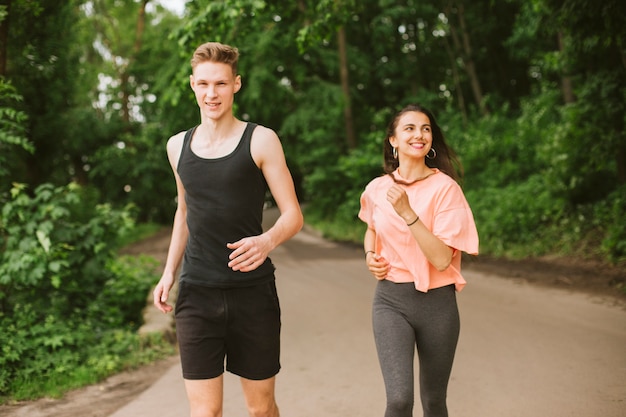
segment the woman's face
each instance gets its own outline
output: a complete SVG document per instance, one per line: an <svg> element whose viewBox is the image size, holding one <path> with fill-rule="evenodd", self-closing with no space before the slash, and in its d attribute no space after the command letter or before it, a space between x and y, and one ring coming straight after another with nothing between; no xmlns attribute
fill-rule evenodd
<svg viewBox="0 0 626 417"><path fill-rule="evenodd" d="M433 139L432 134L432 128L430 124L430 120L426 114L415 111L410 111L401 115L398 120L393 136L389 138L390 144L397 149L399 158L402 155L411 158L425 158L431 148Z"/></svg>

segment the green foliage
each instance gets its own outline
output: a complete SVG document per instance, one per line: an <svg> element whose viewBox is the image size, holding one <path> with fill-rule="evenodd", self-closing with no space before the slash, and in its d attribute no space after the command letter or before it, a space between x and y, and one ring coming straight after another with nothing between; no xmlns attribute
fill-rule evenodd
<svg viewBox="0 0 626 417"><path fill-rule="evenodd" d="M350 18L359 10L359 2L355 0L319 0L304 7L307 24L300 28L296 40L300 53L303 53L319 43L328 42L335 36L337 28L344 25L349 22Z"/></svg>
<svg viewBox="0 0 626 417"><path fill-rule="evenodd" d="M157 232L163 228L163 225L156 223L138 223L132 230L130 233L125 234L121 235L118 241L118 247L123 248L133 243L149 237L153 235Z"/></svg>
<svg viewBox="0 0 626 417"><path fill-rule="evenodd" d="M18 104L24 99L17 92L11 83L0 75L0 185L0 192L9 191L4 189L4 184L8 183L7 179L15 162L8 156L18 149L33 153L35 148L25 135L26 131L25 125L28 117L25 112L18 109Z"/></svg>
<svg viewBox="0 0 626 417"><path fill-rule="evenodd" d="M352 243L356 245L361 245L367 226L355 216L335 216L331 217L329 216L323 217L318 211L310 210L306 205L303 210L307 225L322 235L324 238L339 242L348 243Z"/></svg>
<svg viewBox="0 0 626 417"><path fill-rule="evenodd" d="M0 336L0 394L20 399L39 394L46 388L31 381L46 381L50 384L60 384L61 389L71 388L77 373L89 374L92 382L124 367L134 356L148 353L132 351L142 342L135 333L142 322L142 313L151 285L156 279L156 260L144 257L117 257L115 252L119 244L119 237L132 231L133 221L129 211L117 211L106 205L93 204L94 194L74 184L56 188L49 184L40 185L30 196L25 186L16 184L12 190L10 200L3 206L0 221L0 325L3 330ZM146 349L160 351L162 347L156 342Z"/></svg>
<svg viewBox="0 0 626 417"><path fill-rule="evenodd" d="M207 32L213 33L211 37L213 41L228 43L234 43L234 39L238 37L245 37L255 30L256 25L249 25L245 23L257 16L268 18L268 16L261 11L266 7L266 3L261 0L233 0L228 2L208 2L204 4L193 3L188 6L192 11L190 14L192 16L185 24L180 33L180 45L192 45L192 49L200 43L195 36L202 32L204 37Z"/></svg>
<svg viewBox="0 0 626 417"><path fill-rule="evenodd" d="M112 259L107 263L106 269L112 275L102 286L99 294L88 307L87 311L97 317L101 317L103 321L110 322L109 326L113 328L126 327L137 330L143 322L142 313L151 287L158 277L157 273L158 263L154 258L143 256L124 256Z"/></svg>
<svg viewBox="0 0 626 417"><path fill-rule="evenodd" d="M31 155L18 152L11 152L11 156L17 169L12 176L11 181L25 182L35 186L45 181L54 182L58 177L63 176L63 183L68 183L67 170L74 158L64 159L65 145L72 136L68 134L67 112L76 102L76 91L80 88L82 65L76 65L80 61L77 38L79 32L75 30L78 8L75 1L65 2L55 2L48 0L40 0L31 2L13 2L7 18L8 30L8 43L4 52L7 59L6 74L23 98L20 109L28 115L26 130L27 139L34 146L35 152ZM60 165L58 171L50 168L56 163ZM51 38L50 33L54 33L58 35Z"/></svg>
<svg viewBox="0 0 626 417"><path fill-rule="evenodd" d="M129 212L119 212L112 210L109 205L95 205L87 189L82 189L75 184L56 188L49 184L43 184L36 189L32 197L27 194L24 186L18 184L11 191L13 200L5 204L2 210L3 252L3 262L0 268L0 284L27 288L43 286L48 289L59 289L63 284L65 300L56 300L62 304L72 298L72 302L84 306L95 293L85 292L85 279L94 283L102 280L105 262L111 256L110 248L120 233L133 226ZM77 282L75 274L84 275L81 280Z"/></svg>
<svg viewBox="0 0 626 417"><path fill-rule="evenodd" d="M94 337L83 337L94 333L87 325L71 323L48 324L46 329L39 325L27 335L11 327L5 327L13 333L0 335L0 342L8 344L0 358L0 384L0 404L8 400L27 400L45 396L59 397L69 390L96 383L117 372L146 364L175 353L174 347L159 334L138 335L136 332L122 329L103 332ZM61 339L55 335L68 333L68 330L78 335L72 343L60 345L55 349L44 346L57 343ZM19 362L20 373L11 376L13 364L6 361L8 355L21 355ZM32 348L36 341L40 343L38 349ZM17 347L23 347L22 351L16 353ZM11 326L6 321L2 321L2 325Z"/></svg>
<svg viewBox="0 0 626 417"><path fill-rule="evenodd" d="M307 207L307 213L317 219L318 227L321 219L325 219L333 224L343 223L349 225L356 220L360 205L360 196L368 182L375 177L382 174L382 160L384 131L374 131L362 138L361 147L350 151L347 155L338 157L335 163L324 159L325 163L317 163L318 168L306 177L307 194L310 198ZM382 125L389 112L384 110L375 115L374 120ZM344 228L329 227L337 233Z"/></svg>
<svg viewBox="0 0 626 417"><path fill-rule="evenodd" d="M300 106L284 120L281 131L287 139L284 146L287 152L295 158L295 162L303 174L307 175L316 170L321 166L325 167L334 164L343 153L344 145L341 135L341 124L340 91L336 85L319 80L318 82L312 82L310 87L303 94L302 101L310 100L315 97L315 104L308 106ZM290 138L297 138L293 142Z"/></svg>
<svg viewBox="0 0 626 417"><path fill-rule="evenodd" d="M617 264L626 262L626 227L623 226L626 224L626 186L622 185L612 193L601 203L593 206L593 215L591 218L594 231L599 231L602 238L600 245L601 253L613 262Z"/></svg>
<svg viewBox="0 0 626 417"><path fill-rule="evenodd" d="M14 2L7 17L9 41L2 56L7 58L7 74L24 99L9 107L29 116L21 133L32 147L30 155L14 147L1 149L0 156L11 164L0 163L0 169L11 173L10 178L1 182L4 190L13 182L22 182L34 187L45 181L58 186L74 181L84 185L92 185L100 190L102 200L120 208L135 202L140 221L172 221L174 184L165 154L165 142L168 137L196 121L197 113L193 100L186 105L171 106L162 99L173 82L172 77L182 67L175 40L162 36L181 24L180 19L158 7L148 11L145 22L140 22L139 3L102 0L87 2L80 0L61 2L44 0L35 2ZM168 188L173 198L156 200L155 188ZM1 137L11 133L2 126L9 118L0 117ZM145 120L154 128L140 127ZM4 97L0 101L0 108L5 108ZM116 148L124 143L125 149Z"/></svg>
<svg viewBox="0 0 626 417"><path fill-rule="evenodd" d="M553 250L558 246L545 246L558 244L558 242L544 242L544 229L562 221L565 202L554 198L549 191L548 183L549 179L541 175L535 175L525 181L498 188L482 187L475 191L467 191L467 197L474 214L481 241L481 250L497 255L511 255L516 256L525 255L538 255ZM510 248L524 248L522 253L510 252Z"/></svg>
<svg viewBox="0 0 626 417"><path fill-rule="evenodd" d="M546 89L543 93L523 101L520 112L515 114L503 110L473 122L465 129L447 113L440 119L454 121L447 125L447 135L460 156L466 171L464 186L466 194L474 213L481 240L481 251L488 254L513 257L541 256L546 254L575 255L617 262L623 261L623 226L614 220L622 218L623 204L616 179L614 161L606 158L609 146L585 128L594 129L586 122L600 116L590 109L583 114L577 112L583 105L560 107L558 90ZM585 198L579 198L582 184L594 180ZM588 139L587 152L583 155L577 147ZM606 194L601 203L593 203ZM607 134L612 135L614 130L608 129Z"/></svg>
<svg viewBox="0 0 626 417"><path fill-rule="evenodd" d="M91 184L99 190L105 196L107 201L119 208L130 204L137 208L139 221L152 221L166 223L171 221L175 208L175 183L166 153L166 139L159 131L158 126L154 125L152 127L146 126L141 133L135 135L123 134L119 136L119 142L106 147L100 147L92 157L93 167L88 174Z"/></svg>
<svg viewBox="0 0 626 417"><path fill-rule="evenodd" d="M563 123L553 136L555 142L554 150L560 157L551 162L558 180L564 184L564 193L574 204L585 204L605 199L618 185L618 166L625 166L626 133L624 129L626 110L626 76L613 73L601 73L587 78L579 90L579 100L563 108Z"/></svg>

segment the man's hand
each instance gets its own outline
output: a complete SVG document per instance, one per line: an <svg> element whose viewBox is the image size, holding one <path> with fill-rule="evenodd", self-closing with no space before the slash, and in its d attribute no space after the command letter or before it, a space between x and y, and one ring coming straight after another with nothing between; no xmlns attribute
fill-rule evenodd
<svg viewBox="0 0 626 417"><path fill-rule="evenodd" d="M163 275L153 292L153 303L158 309L164 313L168 313L172 311L173 307L169 304L166 303L169 295L169 292L173 286L174 280L173 276Z"/></svg>
<svg viewBox="0 0 626 417"><path fill-rule="evenodd" d="M244 238L236 242L227 244L228 248L233 250L229 257L230 261L227 265L235 271L248 272L256 269L266 260L272 248L270 238L266 234Z"/></svg>

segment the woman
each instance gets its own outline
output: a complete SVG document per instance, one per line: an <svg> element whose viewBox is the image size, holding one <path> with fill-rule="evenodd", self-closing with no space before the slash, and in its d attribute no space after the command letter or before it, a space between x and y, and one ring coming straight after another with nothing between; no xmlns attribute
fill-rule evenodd
<svg viewBox="0 0 626 417"><path fill-rule="evenodd" d="M414 400L414 357L416 347L418 351L420 395L425 417L448 417L446 402L447 388L459 334L460 324L455 295L466 283L460 272L461 253L478 254L478 237L472 213L457 180L456 167L460 166L452 149L447 146L441 130L431 113L418 105L410 105L401 110L390 123L384 143L384 167L387 174L370 181L362 195L359 216L368 226L364 239L364 247L367 267L378 281L373 302L373 329L387 396L385 417L411 417Z"/></svg>

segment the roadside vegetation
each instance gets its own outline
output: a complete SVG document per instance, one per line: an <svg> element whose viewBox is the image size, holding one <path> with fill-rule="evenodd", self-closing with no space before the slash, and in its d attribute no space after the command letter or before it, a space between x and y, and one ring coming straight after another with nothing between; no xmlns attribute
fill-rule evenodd
<svg viewBox="0 0 626 417"><path fill-rule="evenodd" d="M60 395L68 389L95 382L111 374L173 353L173 347L159 335L138 336L146 299L160 272L154 258L121 256L120 249L156 226L171 224L175 207L175 185L164 150L168 137L198 122L197 107L188 85L189 57L196 45L209 40L230 43L240 48L243 87L236 97L236 116L274 128L281 138L308 222L330 239L360 243L364 229L357 217L360 196L366 183L382 172L382 146L386 124L396 110L412 101L432 109L464 166L463 188L475 214L483 255L519 259L549 256L588 258L626 270L626 25L626 2L577 0L433 1L401 0L189 1L182 17L163 8L157 0L126 1L102 0L0 0L0 375L0 402Z"/></svg>
<svg viewBox="0 0 626 417"><path fill-rule="evenodd" d="M89 193L75 184L56 188L44 183L31 193L23 186L16 186L11 190L12 200L2 207L3 250L0 268L0 347L0 392L7 394L0 397L0 402L37 398L43 396L59 396L69 389L95 383L116 372L144 364L174 353L174 347L159 334L139 335L137 331L142 323L142 314L150 288L157 278L156 260L145 256L119 256L117 250L123 237L126 242L135 231L131 209L112 209L109 205L97 203Z"/></svg>

